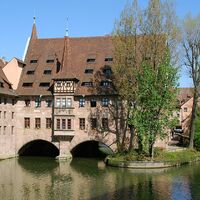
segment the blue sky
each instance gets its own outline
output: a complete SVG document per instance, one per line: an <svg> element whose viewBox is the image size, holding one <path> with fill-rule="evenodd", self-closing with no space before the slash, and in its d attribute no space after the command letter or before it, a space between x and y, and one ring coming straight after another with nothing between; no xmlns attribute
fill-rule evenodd
<svg viewBox="0 0 200 200"><path fill-rule="evenodd" d="M3 0L0 4L0 57L5 57L7 61L14 57L22 58L27 39L30 35L32 27L34 12L36 16L36 23L39 37L45 38L58 37L62 37L64 36L68 18L69 35L73 37L84 36L95 36L108 34L112 32L114 21L119 17L120 13L127 1L128 0L53 0L17 0L19 1L11 0ZM182 18L189 12L195 15L200 11L200 0L176 0L176 8L178 16ZM180 81L180 86L191 86L191 82L187 77L187 73L184 69L181 74L182 74ZM143 7L147 6L148 0L139 0L139 4Z"/></svg>

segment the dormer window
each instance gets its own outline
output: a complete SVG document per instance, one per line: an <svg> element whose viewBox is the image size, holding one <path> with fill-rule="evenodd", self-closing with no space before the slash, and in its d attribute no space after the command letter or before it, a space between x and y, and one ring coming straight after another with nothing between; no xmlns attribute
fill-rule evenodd
<svg viewBox="0 0 200 200"><path fill-rule="evenodd" d="M85 74L93 74L93 69L85 69Z"/></svg>
<svg viewBox="0 0 200 200"><path fill-rule="evenodd" d="M35 59L29 61L31 62L29 63L34 64L38 62L39 61Z"/></svg>
<svg viewBox="0 0 200 200"><path fill-rule="evenodd" d="M92 58L87 58L87 63L94 63L95 62L95 58L91 57Z"/></svg>
<svg viewBox="0 0 200 200"><path fill-rule="evenodd" d="M42 87L49 87L50 85L50 83L48 82L42 82L42 84L41 82L39 86Z"/></svg>
<svg viewBox="0 0 200 200"><path fill-rule="evenodd" d="M92 87L93 83L91 82L82 82L81 86Z"/></svg>
<svg viewBox="0 0 200 200"><path fill-rule="evenodd" d="M3 88L4 87L3 82L0 82L0 87Z"/></svg>
<svg viewBox="0 0 200 200"><path fill-rule="evenodd" d="M111 81L101 81L100 84L100 86L106 87L110 87L112 83Z"/></svg>
<svg viewBox="0 0 200 200"><path fill-rule="evenodd" d="M47 75L51 75L52 70L48 69L47 69L45 70L44 70L43 74Z"/></svg>
<svg viewBox="0 0 200 200"><path fill-rule="evenodd" d="M111 57L106 57L105 60L107 62L112 62L113 60L113 58Z"/></svg>
<svg viewBox="0 0 200 200"><path fill-rule="evenodd" d="M29 70L28 72L27 70L27 75L34 75L35 71L36 70Z"/></svg>
<svg viewBox="0 0 200 200"><path fill-rule="evenodd" d="M47 62L45 63L54 63L54 59L49 59L45 61Z"/></svg>
<svg viewBox="0 0 200 200"><path fill-rule="evenodd" d="M33 85L33 83L31 82L26 82L24 83L23 83L22 87L32 87Z"/></svg>
<svg viewBox="0 0 200 200"><path fill-rule="evenodd" d="M110 66L105 66L105 68L103 70L104 75L107 76L111 76L112 72L112 71Z"/></svg>

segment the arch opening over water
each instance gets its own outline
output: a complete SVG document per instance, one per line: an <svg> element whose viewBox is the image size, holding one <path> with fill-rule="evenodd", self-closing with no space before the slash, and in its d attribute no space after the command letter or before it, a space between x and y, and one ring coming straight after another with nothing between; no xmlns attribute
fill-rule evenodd
<svg viewBox="0 0 200 200"><path fill-rule="evenodd" d="M71 151L72 156L74 157L78 157L95 158L105 158L107 156L106 151L102 151L102 145L104 145L104 147L109 149L109 151L112 151L108 146L100 142L93 140L89 141L85 141L81 143L74 147Z"/></svg>
<svg viewBox="0 0 200 200"><path fill-rule="evenodd" d="M22 146L18 152L18 155L21 156L40 156L51 157L55 157L59 155L59 149L53 144L47 141L43 140L35 140L31 141Z"/></svg>

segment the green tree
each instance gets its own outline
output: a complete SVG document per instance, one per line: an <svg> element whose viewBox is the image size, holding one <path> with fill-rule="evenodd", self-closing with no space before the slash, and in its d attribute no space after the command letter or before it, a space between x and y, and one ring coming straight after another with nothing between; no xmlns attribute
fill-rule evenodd
<svg viewBox="0 0 200 200"><path fill-rule="evenodd" d="M139 149L141 152L145 152L151 157L153 157L153 147L157 138L165 138L170 129L174 126L175 121L173 115L174 111L176 107L176 98L177 76L177 69L171 66L169 57L170 56L166 55L165 60L157 66L156 73L154 68L147 62L142 64L142 72L138 73L137 77L138 87L138 94L136 98L137 102L137 106L136 111L134 109L134 117L131 123L135 124L137 131L138 135Z"/></svg>
<svg viewBox="0 0 200 200"><path fill-rule="evenodd" d="M136 122L139 124L140 119L136 120L135 117L142 118L144 114L140 109L145 105L141 105L141 94L146 95L144 91L140 92L148 85L151 85L153 80L157 81L155 90L160 96L162 91L162 84L159 89L158 84L165 82L167 88L170 88L171 92L173 92L173 86L172 82L166 82L161 79L172 75L168 74L177 71L171 64L176 62L177 58L177 54L176 47L177 43L178 29L176 25L176 16L172 5L168 1L150 0L148 7L144 10L140 10L137 0L134 0L132 4L127 4L121 14L120 19L116 22L113 34L114 54L114 64L113 69L115 78L114 83L121 99L121 101L125 102L126 108L127 118L132 131L130 131L130 142L129 149L131 151L134 132L136 126ZM145 141L150 143L150 139L146 140L147 136L146 132L138 130L137 131L140 139L139 142L141 150ZM149 83L145 81L142 83L141 79L137 79L145 74L148 66L152 71L147 72L155 76L146 79ZM155 136L159 132L148 130L148 137L152 139L152 145L147 145L152 147L155 141ZM162 71L165 76L161 76L161 70L159 69L163 67L171 66L172 71ZM152 121L152 126L156 119L159 123L159 117L152 118L150 114L148 121ZM162 113L168 113L167 109L171 107L164 109L165 107L160 108ZM126 138L126 132L124 132L122 138ZM168 63L164 65L163 61L167 61ZM166 59L166 51L169 52ZM173 78L176 79L175 73ZM165 99L162 100L165 104ZM147 127L153 130L150 126Z"/></svg>

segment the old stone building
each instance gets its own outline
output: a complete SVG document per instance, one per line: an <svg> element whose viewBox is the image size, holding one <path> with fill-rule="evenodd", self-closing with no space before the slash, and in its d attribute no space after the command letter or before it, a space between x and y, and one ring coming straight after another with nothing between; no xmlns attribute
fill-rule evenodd
<svg viewBox="0 0 200 200"><path fill-rule="evenodd" d="M88 153L95 150L88 147L101 144L108 146L112 151L116 148L114 131L115 127L115 121L110 111L111 105L115 105L116 93L112 84L112 66L113 62L112 47L112 38L109 36L73 38L69 37L45 39L38 38L35 22L34 22L24 61L14 58L8 63L0 59L0 138L0 158L21 155L25 155L29 153L30 148L35 149L35 155L39 155L42 151L44 155L52 154L61 158L68 158L75 153L80 144L87 143L84 147ZM166 147L168 144L168 137L165 141L157 140L156 145Z"/></svg>

